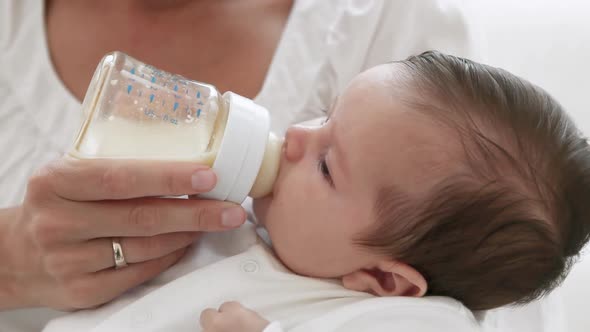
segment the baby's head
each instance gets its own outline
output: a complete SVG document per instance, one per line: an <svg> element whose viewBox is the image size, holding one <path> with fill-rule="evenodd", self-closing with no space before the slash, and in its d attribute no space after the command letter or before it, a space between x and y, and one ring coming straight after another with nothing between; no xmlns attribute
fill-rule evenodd
<svg viewBox="0 0 590 332"><path fill-rule="evenodd" d="M562 281L576 256L590 236L590 147L559 104L541 89L502 70L435 52L428 52L405 61L378 66L357 76L331 108L329 120L321 126L313 128L295 127L288 131L274 194L255 203L256 216L267 229L277 256L294 272L308 276L342 278L344 287L383 296L392 295L419 296L426 294L455 297L473 310L487 309L514 302L523 303L547 293Z"/></svg>

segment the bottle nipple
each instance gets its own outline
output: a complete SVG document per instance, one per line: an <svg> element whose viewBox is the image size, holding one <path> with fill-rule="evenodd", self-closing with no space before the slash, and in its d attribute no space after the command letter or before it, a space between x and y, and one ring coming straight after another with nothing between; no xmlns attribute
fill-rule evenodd
<svg viewBox="0 0 590 332"><path fill-rule="evenodd" d="M261 165L255 181L250 191L249 196L253 198L260 198L270 194L271 193L279 171L281 152L284 139L277 137L274 133L270 133L269 135Z"/></svg>

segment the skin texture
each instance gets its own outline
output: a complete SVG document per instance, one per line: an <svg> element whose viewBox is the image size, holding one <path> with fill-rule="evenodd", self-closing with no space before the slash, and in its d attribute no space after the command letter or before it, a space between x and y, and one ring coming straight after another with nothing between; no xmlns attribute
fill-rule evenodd
<svg viewBox="0 0 590 332"><path fill-rule="evenodd" d="M128 0L124 1L112 0L99 1L85 0L72 2L67 0L52 0L47 2L46 16L48 44L52 60L58 74L66 86L78 99L82 99L95 68L102 56L110 51L119 50L158 68L182 75L189 78L212 84L222 91L230 90L252 99L260 90L292 7L292 0L249 0L245 1L221 0L190 1L186 0L162 1Z"/></svg>
<svg viewBox="0 0 590 332"><path fill-rule="evenodd" d="M373 208L379 188L385 185L394 185L407 194L418 197L432 185L437 173L446 171L433 166L443 162L448 154L438 147L442 133L435 124L408 109L391 90L401 89L403 79L403 72L400 65L382 65L374 68L356 77L332 107L329 121L320 127L293 127L288 131L281 161L281 166L273 195L255 202L255 210L259 220L267 229L277 255L290 269L299 274L315 277L341 278L345 287L384 296L391 295L421 296L427 288L424 278L413 268L390 257L381 256L355 244L354 238L376 224ZM326 166L321 164L325 158Z"/></svg>
<svg viewBox="0 0 590 332"><path fill-rule="evenodd" d="M200 316L200 324L204 332L233 332L237 331L250 332L261 332L270 323L257 313L243 306L240 303L233 301L223 303L218 309L210 308L203 310Z"/></svg>

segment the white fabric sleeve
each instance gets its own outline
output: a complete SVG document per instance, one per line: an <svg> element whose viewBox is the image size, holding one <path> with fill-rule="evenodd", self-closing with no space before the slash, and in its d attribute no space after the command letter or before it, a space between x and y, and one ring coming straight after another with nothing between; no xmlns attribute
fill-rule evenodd
<svg viewBox="0 0 590 332"><path fill-rule="evenodd" d="M267 325L267 327L261 332L282 332L284 331L278 321L274 321L270 323L272 324Z"/></svg>

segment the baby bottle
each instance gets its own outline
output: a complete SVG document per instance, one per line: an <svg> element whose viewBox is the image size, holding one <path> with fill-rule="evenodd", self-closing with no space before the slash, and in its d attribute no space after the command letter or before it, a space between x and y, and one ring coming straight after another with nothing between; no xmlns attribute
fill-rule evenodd
<svg viewBox="0 0 590 332"><path fill-rule="evenodd" d="M209 165L217 174L217 186L210 192L199 196L203 197L240 203L249 195L254 198L265 196L270 193L278 172L282 140L270 132L270 119L267 110L248 99L231 92L220 94L214 86L194 81L159 70L120 52L112 52L103 58L95 71L83 103L83 110L86 117L70 155L79 159L98 158L112 158L189 161Z"/></svg>

